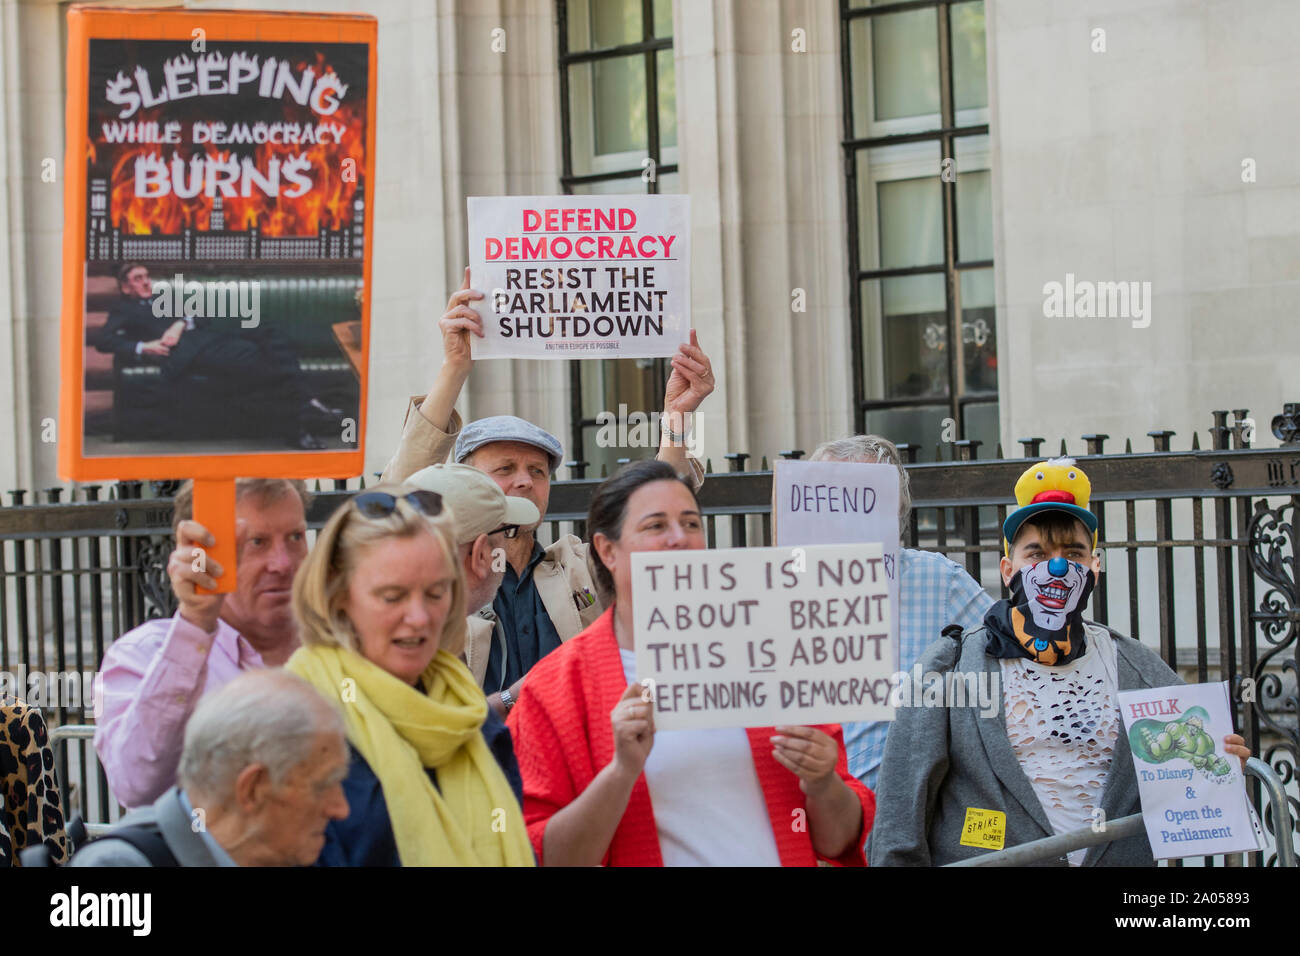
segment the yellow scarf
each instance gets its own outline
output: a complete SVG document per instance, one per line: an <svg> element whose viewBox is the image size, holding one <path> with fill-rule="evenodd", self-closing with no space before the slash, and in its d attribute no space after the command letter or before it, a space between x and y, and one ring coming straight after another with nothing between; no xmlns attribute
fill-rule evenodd
<svg viewBox="0 0 1300 956"><path fill-rule="evenodd" d="M488 704L463 662L441 649L421 677L427 696L355 653L336 647L302 646L292 655L285 668L305 678L329 699L339 701L349 742L360 752L380 781L402 865L533 866L534 860L519 805L481 733ZM439 786L435 788L424 770L435 768Z"/></svg>

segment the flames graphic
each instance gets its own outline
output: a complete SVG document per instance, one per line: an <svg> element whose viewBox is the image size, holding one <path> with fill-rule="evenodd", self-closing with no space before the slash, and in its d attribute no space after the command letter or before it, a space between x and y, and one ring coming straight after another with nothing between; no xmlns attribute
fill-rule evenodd
<svg viewBox="0 0 1300 956"><path fill-rule="evenodd" d="M312 189L294 199L282 195L288 184L281 178L281 196L270 197L254 187L249 196L222 197L225 230L246 230L256 226L264 236L315 236L320 228L337 231L352 221L352 201L363 181L367 145L365 99L353 96L350 101L346 97L334 113L324 118L293 102L281 103L283 122L297 124L331 123L345 128L340 142L309 144L218 144L189 142L191 123L208 117L194 116L182 120L182 143L98 143L102 121L113 121L115 116L97 116L87 143L87 164L95 165L102 151L113 164L108 174L110 199L109 216L112 225L132 234L179 234L184 227L206 232L215 200L202 190L192 198L179 198L172 192L157 199L135 195L135 160L142 156L158 156L170 165L174 153L188 164L195 154L223 158L239 149L265 174L273 157L282 163L299 154L308 159ZM165 122L179 119L167 111L170 104L162 104L131 117L130 123ZM297 72L314 65L318 76L330 70L324 52L317 52L314 63L301 59L293 65ZM230 126L237 121L253 126L253 120L223 115L211 117ZM352 159L353 173L345 180L344 160ZM275 118L262 118L269 125Z"/></svg>

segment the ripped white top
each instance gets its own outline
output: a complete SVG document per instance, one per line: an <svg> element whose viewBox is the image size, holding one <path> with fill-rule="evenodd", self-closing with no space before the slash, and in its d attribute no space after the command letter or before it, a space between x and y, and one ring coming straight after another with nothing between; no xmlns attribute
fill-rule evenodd
<svg viewBox="0 0 1300 956"><path fill-rule="evenodd" d="M1114 640L1104 628L1086 623L1087 641L1086 653L1066 666L1050 667L1022 657L1000 660L1008 739L1056 834L1092 825L1105 788L1121 720L1117 698L1116 651ZM1068 853L1070 865L1081 865L1087 849Z"/></svg>

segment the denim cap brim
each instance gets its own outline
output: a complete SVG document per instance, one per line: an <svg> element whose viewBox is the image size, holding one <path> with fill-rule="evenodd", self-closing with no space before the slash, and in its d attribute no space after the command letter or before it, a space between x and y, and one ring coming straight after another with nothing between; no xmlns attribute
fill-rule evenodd
<svg viewBox="0 0 1300 956"><path fill-rule="evenodd" d="M1014 539L1024 521L1033 515L1051 511L1062 512L1080 520L1095 537L1099 526L1097 516L1087 509L1079 506L1062 502L1048 502L1031 503L1015 510L1004 520L1003 531L1004 542L1009 545Z"/></svg>
<svg viewBox="0 0 1300 956"><path fill-rule="evenodd" d="M454 457L457 463L462 462L478 448L494 442L516 442L536 447L548 456L551 471L555 472L564 457L560 441L542 428L515 416L494 416L477 420L464 426L455 444Z"/></svg>

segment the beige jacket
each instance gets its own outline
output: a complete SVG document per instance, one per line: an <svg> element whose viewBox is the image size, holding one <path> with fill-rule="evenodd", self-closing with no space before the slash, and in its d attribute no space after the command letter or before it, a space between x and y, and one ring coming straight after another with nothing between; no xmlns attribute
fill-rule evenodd
<svg viewBox="0 0 1300 956"><path fill-rule="evenodd" d="M545 550L544 556L533 571L536 588L561 640L566 641L580 633L603 613L604 607L587 564L588 545L572 534L564 536ZM478 682L482 687L493 640L505 641L496 617L489 606L470 618L464 660ZM502 687L484 688L487 693L497 693Z"/></svg>
<svg viewBox="0 0 1300 956"><path fill-rule="evenodd" d="M599 618L604 608L588 565L588 545L572 534L564 536L545 549L545 555L534 570L534 579L539 594L561 640L566 642ZM399 482L425 467L448 460L463 423L459 413L453 410L450 431L444 431L424 417L418 408L424 396L414 396L409 403L398 448L383 473L381 480ZM467 618L468 630L464 659L480 686L485 675L492 640L498 631L495 618L489 608ZM704 470L699 460L688 456L694 487L698 490L704 480ZM485 688L487 693L497 692L501 688Z"/></svg>
<svg viewBox="0 0 1300 956"><path fill-rule="evenodd" d="M419 409L424 396L413 396L408 404L398 448L381 475L381 482L400 482L429 465L446 462L450 456L463 423L458 411L453 409L449 432L445 432L423 416Z"/></svg>

